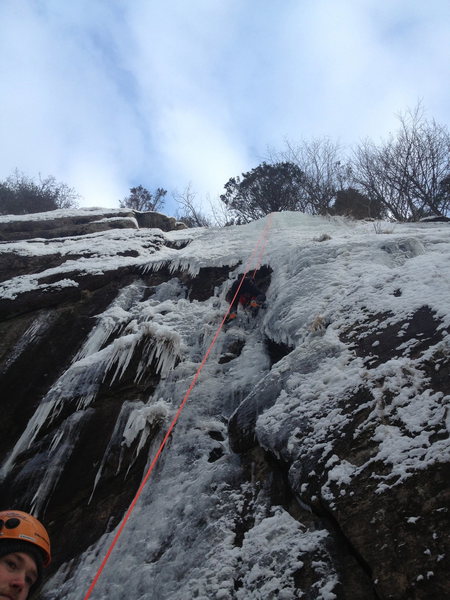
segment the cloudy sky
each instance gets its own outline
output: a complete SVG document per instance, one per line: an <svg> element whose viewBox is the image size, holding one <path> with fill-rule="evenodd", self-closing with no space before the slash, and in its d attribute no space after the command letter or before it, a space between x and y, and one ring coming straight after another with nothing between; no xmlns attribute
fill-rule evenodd
<svg viewBox="0 0 450 600"><path fill-rule="evenodd" d="M328 136L348 148L367 137L378 140L397 128L397 115L422 101L427 116L449 126L450 118L450 1L442 0L147 0L0 0L0 181L17 169L32 177L52 175L75 188L82 196L81 205L115 207L133 185L182 191L190 183L200 202L218 197L228 179L256 166L267 156L267 148L283 149L285 139L299 141ZM176 207L169 199L166 212L173 213Z"/></svg>

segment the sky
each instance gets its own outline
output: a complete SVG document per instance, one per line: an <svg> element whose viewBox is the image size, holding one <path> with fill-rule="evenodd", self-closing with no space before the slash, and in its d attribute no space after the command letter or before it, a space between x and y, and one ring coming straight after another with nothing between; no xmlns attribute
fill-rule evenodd
<svg viewBox="0 0 450 600"><path fill-rule="evenodd" d="M1 0L0 5L0 180L4 180L16 169L33 178L52 176L74 188L81 195L80 206L117 207L133 186L142 185L152 191L160 186L167 190L165 213L174 214L178 208L171 195L190 187L200 206L206 207L222 194L225 182L259 165L268 155L268 149L283 150L287 139L293 143L327 137L339 143L347 151L367 137L378 141L398 126L398 115L422 102L428 117L448 126L450 121L450 45L448 41L450 10L449 0L389 0L234 0L71 0Z"/></svg>

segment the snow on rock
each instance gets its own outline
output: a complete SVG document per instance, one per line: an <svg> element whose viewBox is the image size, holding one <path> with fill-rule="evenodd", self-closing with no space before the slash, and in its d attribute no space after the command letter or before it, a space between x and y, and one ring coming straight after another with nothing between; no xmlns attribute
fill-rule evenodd
<svg viewBox="0 0 450 600"><path fill-rule="evenodd" d="M314 217L296 213L275 213L261 261L253 251L266 230L267 220L219 229L110 229L119 215L107 215L108 230L43 239L14 237L0 245L1 375L7 398L1 432L1 489L5 504L34 510L50 526L55 548L55 569L43 598L74 600L86 591L147 468L192 382L196 383L178 422L92 596L93 600L127 598L215 599L432 599L450 594L450 581L445 558L450 552L448 513L450 378L450 243L447 223L398 224L388 229L341 218ZM238 319L225 327L210 347L227 308L226 293L237 274L257 268L254 279L267 295L267 306L254 318L239 309ZM100 212L91 211L97 225L104 220Z"/></svg>
<svg viewBox="0 0 450 600"><path fill-rule="evenodd" d="M332 592L338 584L338 579L328 556L324 555L324 541L328 535L325 530L309 531L301 527L297 521L284 511L277 509L273 515L256 522L245 538L242 549L242 589L238 590L236 598L244 600L246 598L279 598L285 600L293 600L298 597L295 580L308 563L308 568L314 571L312 588L315 588L317 598L337 598L336 594ZM284 564L280 565L279 556L283 557ZM266 548L271 548L268 556Z"/></svg>
<svg viewBox="0 0 450 600"><path fill-rule="evenodd" d="M113 229L133 229L146 228L159 229L166 231L181 229L186 227L183 223L177 222L174 218L155 212L142 212L126 208L105 210L101 208L83 208L79 209L63 209L45 212L22 215L0 215L0 241L40 238L49 239L74 235L80 236L96 232L101 232Z"/></svg>

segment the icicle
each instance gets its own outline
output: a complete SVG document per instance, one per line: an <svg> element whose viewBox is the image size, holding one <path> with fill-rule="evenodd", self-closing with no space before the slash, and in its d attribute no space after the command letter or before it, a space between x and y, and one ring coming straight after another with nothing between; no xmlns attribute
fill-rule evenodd
<svg viewBox="0 0 450 600"><path fill-rule="evenodd" d="M129 447L139 436L139 442L134 454L134 459L137 458L145 446L152 430L156 426L161 426L168 418L171 412L171 407L164 400L160 400L155 403L135 409L130 415L123 432L123 440L122 445ZM127 474L133 464L130 462L127 472Z"/></svg>
<svg viewBox="0 0 450 600"><path fill-rule="evenodd" d="M170 412L170 406L162 400L160 400L154 403L146 405L142 402L125 402L121 409L120 414L116 421L114 429L95 477L92 491L89 500L90 503L103 473L104 466L110 460L110 456L113 450L118 447L129 448L137 438L139 441L137 447L134 453L134 459L138 456L145 445L150 434L152 426L160 424L164 422ZM116 469L116 474L120 469L122 464L123 450L121 450ZM130 461L127 471L130 469L134 461Z"/></svg>
<svg viewBox="0 0 450 600"><path fill-rule="evenodd" d="M97 317L98 321L96 326L91 332L82 348L75 357L75 361L90 355L98 351L113 332L121 329L127 324L130 318L129 309L134 305L140 301L144 293L144 287L142 282L138 282L130 285L123 289L107 310Z"/></svg>
<svg viewBox="0 0 450 600"><path fill-rule="evenodd" d="M59 432L54 438L48 452L48 468L45 473L38 488L35 493L31 503L31 511L38 516L45 506L46 502L55 488L64 469L64 466L71 455L76 443L79 431L79 422L84 418L86 413L77 412L73 414L67 419Z"/></svg>
<svg viewBox="0 0 450 600"><path fill-rule="evenodd" d="M102 460L96 474L91 494L88 503L90 504L103 472L104 466L110 458L111 450L119 445L122 438L122 433L130 413L135 405L135 403L125 402L122 407L109 441L104 453ZM117 468L117 472L120 469L121 459L120 455ZM137 405L142 405L142 402L138 402Z"/></svg>
<svg viewBox="0 0 450 600"><path fill-rule="evenodd" d="M54 406L54 402L48 401L41 404L29 421L27 426L10 454L3 464L0 471L0 479L4 479L8 473L16 458L20 453L30 447L42 426L46 421Z"/></svg>

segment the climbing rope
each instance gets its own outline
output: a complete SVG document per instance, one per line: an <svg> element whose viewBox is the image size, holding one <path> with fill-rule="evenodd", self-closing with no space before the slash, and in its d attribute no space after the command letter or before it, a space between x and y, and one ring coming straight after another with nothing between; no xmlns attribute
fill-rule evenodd
<svg viewBox="0 0 450 600"><path fill-rule="evenodd" d="M257 271L259 270L265 251L268 240L269 233L273 216L273 213L269 213L268 219L269 227L265 227L262 235L260 239L262 239L261 248L259 252L258 257L256 262L256 266L253 273L252 278L254 281Z"/></svg>
<svg viewBox="0 0 450 600"><path fill-rule="evenodd" d="M177 411L154 457L151 462L143 479L129 507L126 512L93 580L83 600L89 599L126 525L159 458L174 428L191 393L197 382L201 372L206 363L228 317L231 307L238 296L241 287L245 278L249 271L254 258L258 254L258 264L260 264L267 245L268 237L272 223L273 213L270 213L262 233L258 239L254 249L245 266L244 273L237 290L207 350Z"/></svg>

